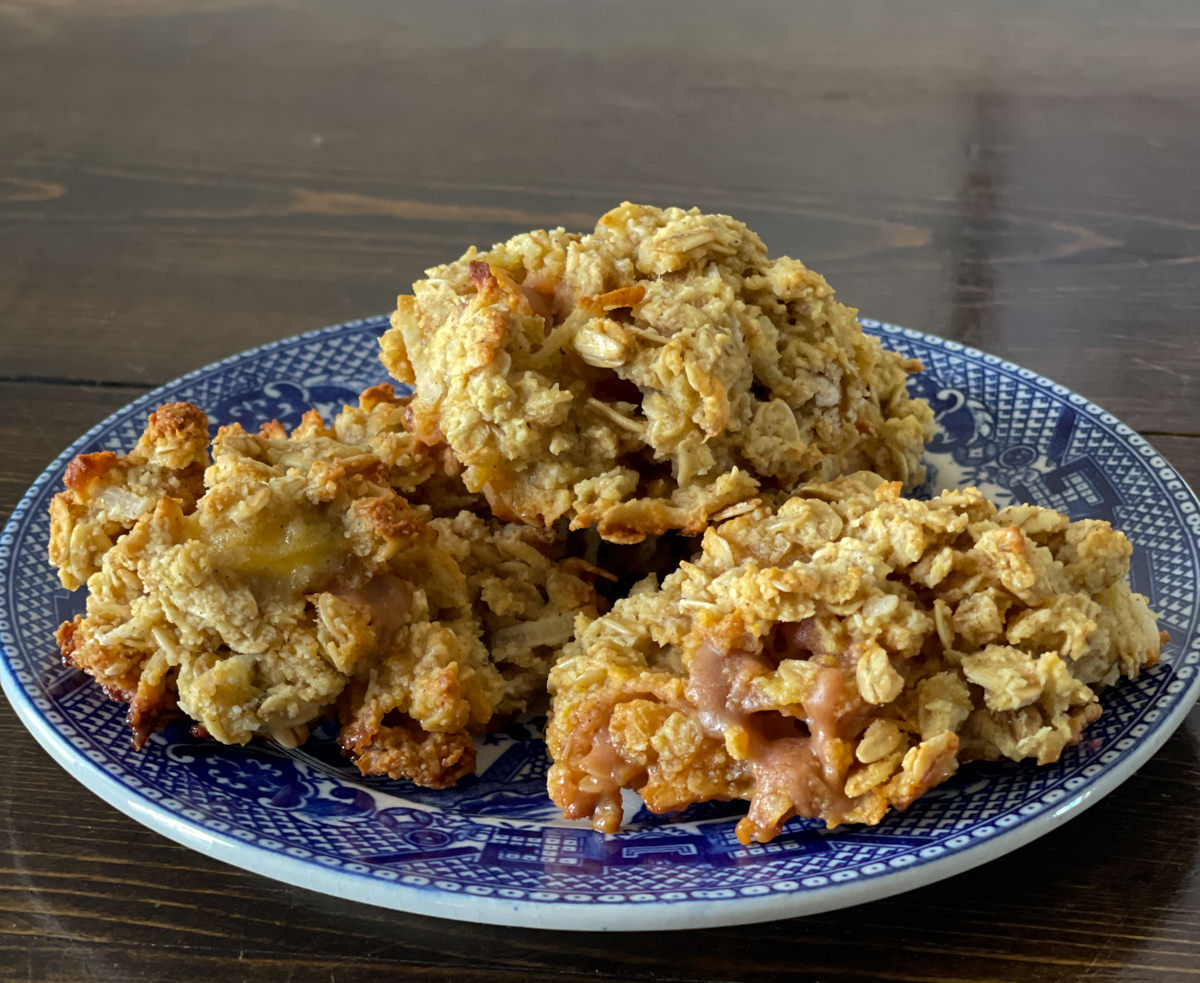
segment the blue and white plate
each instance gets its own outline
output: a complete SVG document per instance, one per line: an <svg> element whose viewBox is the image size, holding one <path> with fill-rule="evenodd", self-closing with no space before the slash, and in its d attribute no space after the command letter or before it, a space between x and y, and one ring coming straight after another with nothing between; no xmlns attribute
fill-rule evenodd
<svg viewBox="0 0 1200 983"><path fill-rule="evenodd" d="M149 393L94 428L63 453L25 495L0 539L0 678L16 713L54 758L95 793L142 823L204 854L310 889L388 907L480 922L573 929L668 929L769 920L861 903L926 884L993 859L1051 830L1116 787L1154 753L1182 720L1200 691L1197 585L1200 571L1200 505L1185 483L1151 446L1109 414L1070 391L1011 363L917 332L867 320L864 327L927 366L912 384L936 409L940 430L928 453L930 478L924 491L975 483L1002 503L1026 499L1071 513L1109 519L1134 542L1134 588L1148 595L1172 639L1157 667L1103 694L1104 714L1054 766L1003 764L973 766L876 827L829 830L796 820L770 845L741 846L734 835L739 804L712 804L670 817L653 816L631 800L626 831L608 838L559 817L543 791L546 761L535 718L481 740L478 774L453 790L433 792L399 782L362 778L340 758L327 730L294 752L264 742L242 749L190 738L181 725L156 734L141 752L131 748L122 705L110 702L85 676L60 664L51 633L83 608L83 594L63 591L46 560L49 500L59 489L65 461L81 452L132 447L150 411L166 400L190 400L221 422L296 421L309 405L331 414L366 386L385 379L374 353L387 319L378 317L323 329L227 359Z"/></svg>

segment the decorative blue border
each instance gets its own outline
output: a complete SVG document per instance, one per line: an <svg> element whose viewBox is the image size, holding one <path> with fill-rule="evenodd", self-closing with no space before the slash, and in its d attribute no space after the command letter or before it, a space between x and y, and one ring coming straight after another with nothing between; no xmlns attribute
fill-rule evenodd
<svg viewBox="0 0 1200 983"><path fill-rule="evenodd" d="M737 806L700 807L674 819L637 812L629 830L610 838L556 818L543 793L544 755L526 727L489 740L480 776L457 789L434 794L385 780L364 780L336 758L327 734L293 753L264 744L237 750L191 740L179 727L156 736L142 754L129 750L120 708L56 662L49 631L83 602L62 592L45 562L46 508L68 459L84 450L130 447L150 410L170 399L192 399L223 422L293 416L310 403L329 410L361 388L386 378L373 353L386 316L328 327L224 359L146 394L87 432L36 480L1 533L0 680L20 718L57 761L109 802L160 832L212 856L301 886L386 906L496 923L569 928L666 928L739 923L825 910L897 893L982 863L1036 838L1110 791L1161 746L1200 694L1196 591L1200 561L1200 507L1190 489L1151 446L1109 413L1036 373L962 345L889 324L864 320L864 328L928 367L915 384L939 411L940 433L929 454L932 485L973 482L1001 498L1021 492L1069 511L1113 518L1135 541L1134 582L1163 613L1174 638L1159 667L1104 695L1105 714L1058 764L1044 768L1004 764L973 767L878 827L826 832L815 824L796 822L771 845L743 847L732 836Z"/></svg>

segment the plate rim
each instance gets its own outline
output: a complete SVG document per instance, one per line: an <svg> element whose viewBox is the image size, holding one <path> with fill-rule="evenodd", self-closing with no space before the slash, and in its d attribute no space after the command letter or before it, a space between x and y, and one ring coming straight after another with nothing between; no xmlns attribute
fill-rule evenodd
<svg viewBox="0 0 1200 983"><path fill-rule="evenodd" d="M1104 798L1141 768L1179 728L1200 696L1200 673L1194 673L1169 712L1133 747L1123 751L1119 760L1076 792L1012 828L881 877L862 878L789 892L773 891L757 896L619 903L542 901L476 895L370 876L288 856L242 840L164 807L109 773L69 742L42 713L13 672L4 638L0 634L0 685L20 721L55 762L94 794L144 826L206 856L291 885L350 900L406 912L506 926L591 931L651 931L739 925L826 912L893 896L960 874L1005 855L1045 835ZM349 320L269 342L222 358L164 383L116 409L81 435L47 465L19 500L0 534L0 572L9 566L8 555L32 503L59 474L66 461L129 414L150 405L186 383L281 347L303 344L323 336L388 325L388 314ZM1197 505L1197 494L1154 445L1112 414L1072 390L1018 364L939 336L863 317L862 325L885 335L899 335L1019 376L1020 381L1048 389L1110 428L1136 449L1143 445L1156 455ZM6 592L0 608L0 629L10 624ZM1194 556L1200 556L1195 533L1189 531Z"/></svg>

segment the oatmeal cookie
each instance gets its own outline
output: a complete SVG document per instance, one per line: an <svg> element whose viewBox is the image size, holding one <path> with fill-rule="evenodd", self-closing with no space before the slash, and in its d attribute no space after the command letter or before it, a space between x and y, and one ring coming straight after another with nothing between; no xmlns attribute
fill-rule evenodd
<svg viewBox="0 0 1200 983"><path fill-rule="evenodd" d="M475 767L472 735L523 709L532 695L543 691L546 673L578 610L596 614L591 567L557 557L558 537L546 529L508 526L459 507L475 500L442 466L443 454L407 436L402 427L404 404L386 387L368 391L327 426L312 412L291 435L275 423L252 435L236 425L221 428L212 446L212 460L191 503L164 493L104 553L88 584L87 612L58 630L64 659L94 676L112 697L130 703L129 721L139 744L176 705L217 741L239 745L261 735L294 747L307 737L309 725L336 709L341 725L339 744L365 773L386 774L434 787L450 784Z"/></svg>
<svg viewBox="0 0 1200 983"><path fill-rule="evenodd" d="M751 499L759 489L780 489L865 468L909 484L922 480L921 453L933 430L930 407L906 392L906 375L921 368L862 333L855 311L840 304L823 278L792 258L769 259L761 239L732 217L625 204L601 217L593 233L533 230L479 254L473 247L457 262L431 269L398 303L380 355L392 375L417 389L411 408L413 432L430 443L447 443L463 466L465 485L486 495L496 515L549 526L565 515L576 529L593 526L609 541L629 544L673 529L697 535L718 512Z"/></svg>
<svg viewBox="0 0 1200 983"><path fill-rule="evenodd" d="M1069 519L1053 510L1022 505L999 510L974 489L947 492L929 502L901 498L900 484L863 472L827 483L806 485L776 509L764 507L707 530L701 554L657 585L651 577L603 618L582 622L549 678L554 707L548 733L550 795L570 818L590 817L596 829L612 832L622 820L620 790L633 787L656 812L709 800L748 799L750 811L737 827L741 841L768 841L794 816L821 818L829 825L879 822L889 807L902 809L953 773L962 760L1009 758L1052 762L1100 712L1097 690L1156 662L1161 640L1145 598L1131 592L1127 579L1131 544L1104 521Z"/></svg>

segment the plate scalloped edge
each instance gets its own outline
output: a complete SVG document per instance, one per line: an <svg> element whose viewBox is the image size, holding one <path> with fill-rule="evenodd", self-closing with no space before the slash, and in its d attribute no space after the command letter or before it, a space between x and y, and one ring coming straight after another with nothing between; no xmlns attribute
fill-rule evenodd
<svg viewBox="0 0 1200 983"><path fill-rule="evenodd" d="M1200 513L1194 493L1146 441L1102 408L1027 369L967 347L905 328L864 319L864 328L936 364L922 379L943 427L930 452L931 468L953 484L967 480L1004 495L1017 474L1025 490L1082 495L1082 508L1121 510L1123 497L1085 486L1105 479L1071 469L1072 462L1102 460L1097 450L1072 447L1061 423L1067 416L1110 438L1156 475L1178 521L1169 531L1184 537L1171 548L1187 556L1186 583L1171 581L1184 600L1173 613L1181 630L1161 668L1113 691L1122 711L1138 713L1096 746L1074 754L1071 775L1046 790L1027 780L1027 767L983 778L983 783L1033 784L1036 795L987 821L957 825L940 843L910 835L910 847L879 853L881 860L808 874L795 864L812 852L883 840L869 831L814 833L813 824L797 824L788 849L776 854L767 847L744 848L734 857L735 875L780 866L775 880L711 887L684 885L680 890L614 890L589 894L552 864L543 863L544 889L468 883L411 872L431 866L417 849L398 870L290 846L278 838L225 825L184 802L158 796L119 759L129 756L123 732L86 751L64 734L77 728L49 698L23 650L25 625L47 619L28 614L32 601L15 597L18 561L34 560L30 534L38 520L33 507L49 498L69 457L120 431L162 401L243 368L254 369L241 384L275 390L266 408L334 397L357 371L361 382L384 381L376 362L350 354L348 376L338 377L323 357L317 377L298 380L284 370L279 380L264 380L257 370L281 352L375 334L386 326L386 316L326 327L220 360L147 393L92 428L54 461L23 497L0 536L0 649L0 681L19 718L56 761L96 794L151 829L212 857L295 885L386 907L496 924L583 930L646 930L731 925L827 911L893 895L978 866L1040 837L1108 794L1162 746L1200 695L1200 647L1194 598L1200 552ZM646 825L606 840L572 823L540 823L502 816L469 824L468 836L515 840L556 829L559 843L603 843L587 860L604 875L629 870L645 878L671 872L670 851L639 848L684 829L692 850L713 848L732 819ZM442 811L348 780L333 795L367 798L355 818L434 816L433 829L454 807ZM1030 429L1037 441L1001 431L1013 421L995 412L1013 386L1033 391L1027 413L1054 403L1064 411ZM1154 549L1138 549L1148 557L1142 573L1157 590L1165 576L1154 568ZM264 408L242 405L247 390L237 390L225 403L252 416ZM920 801L906 815L885 822L908 829L925 808ZM221 759L257 761L264 755L224 748ZM700 865L680 853L676 867L700 875ZM932 821L949 814L944 802L932 809ZM617 863L629 851L647 862ZM736 852L722 847L722 863Z"/></svg>

